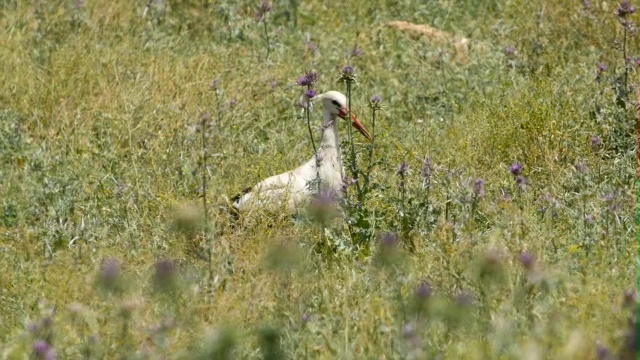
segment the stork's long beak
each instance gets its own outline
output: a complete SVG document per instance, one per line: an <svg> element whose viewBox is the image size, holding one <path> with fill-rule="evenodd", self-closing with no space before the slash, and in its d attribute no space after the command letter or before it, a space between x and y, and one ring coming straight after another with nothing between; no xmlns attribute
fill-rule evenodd
<svg viewBox="0 0 640 360"><path fill-rule="evenodd" d="M351 122L354 128L355 128L366 138L371 142L372 138L362 123L357 119L356 115L352 112L351 115ZM346 109L339 109L339 111L338 116L342 118L343 119L347 120L347 113Z"/></svg>

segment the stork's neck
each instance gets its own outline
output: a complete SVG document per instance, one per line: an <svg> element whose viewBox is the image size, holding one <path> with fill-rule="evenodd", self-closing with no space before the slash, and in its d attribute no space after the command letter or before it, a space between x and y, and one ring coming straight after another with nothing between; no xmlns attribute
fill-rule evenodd
<svg viewBox="0 0 640 360"><path fill-rule="evenodd" d="M320 169L326 168L328 172L335 171L339 172L339 176L336 180L338 184L331 184L332 187L339 186L342 180L343 172L339 148L338 129L338 118L334 115L328 112L323 112L322 139L318 149L318 156L320 160ZM321 174L321 178L326 177Z"/></svg>
<svg viewBox="0 0 640 360"><path fill-rule="evenodd" d="M327 112L323 112L322 137L319 152L324 151L337 151L339 145L338 138L338 130L337 132L338 121L337 117Z"/></svg>

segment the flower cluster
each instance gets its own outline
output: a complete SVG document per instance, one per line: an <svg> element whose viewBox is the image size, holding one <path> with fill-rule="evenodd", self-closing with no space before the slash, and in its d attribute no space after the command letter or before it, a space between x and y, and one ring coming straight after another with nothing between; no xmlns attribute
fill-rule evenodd
<svg viewBox="0 0 640 360"><path fill-rule="evenodd" d="M339 76L338 80L347 83L352 83L356 82L357 78L357 76L355 72L355 67L354 67L350 65L345 65L341 71L341 75Z"/></svg>
<svg viewBox="0 0 640 360"><path fill-rule="evenodd" d="M617 10L617 16L624 19L625 18L629 15L634 13L635 11L635 7L631 5L629 1L625 0L619 4L619 6Z"/></svg>
<svg viewBox="0 0 640 360"><path fill-rule="evenodd" d="M308 108L311 100L316 96L316 92L313 88L317 81L318 81L318 77L317 73L312 70L309 70L302 76L296 81L296 84L302 87L306 87L303 99L302 97L299 102L299 106L304 109Z"/></svg>
<svg viewBox="0 0 640 360"><path fill-rule="evenodd" d="M400 165L398 169L397 174L402 177L404 177L406 174L408 170L408 163L405 161L403 161Z"/></svg>
<svg viewBox="0 0 640 360"><path fill-rule="evenodd" d="M524 190L526 186L526 180L524 176L522 174L523 168L522 164L516 162L510 167L510 171L511 173L515 178L517 184L520 189Z"/></svg>
<svg viewBox="0 0 640 360"><path fill-rule="evenodd" d="M474 182L474 193L477 198L484 198L486 195L484 187L484 183L485 183L483 179L477 178Z"/></svg>
<svg viewBox="0 0 640 360"><path fill-rule="evenodd" d="M370 108L375 111L381 109L381 103L382 99L380 95L374 95L370 100Z"/></svg>
<svg viewBox="0 0 640 360"><path fill-rule="evenodd" d="M261 4L258 5L256 12L256 16L255 16L257 21L260 22L264 21L267 13L271 12L272 8L271 4L269 0L263 0Z"/></svg>

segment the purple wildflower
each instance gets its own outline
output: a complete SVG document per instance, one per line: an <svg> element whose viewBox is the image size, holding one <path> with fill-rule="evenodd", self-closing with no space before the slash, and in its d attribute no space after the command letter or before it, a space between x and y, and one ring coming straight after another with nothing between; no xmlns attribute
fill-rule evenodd
<svg viewBox="0 0 640 360"><path fill-rule="evenodd" d="M387 249L394 248L399 244L397 233L389 232L385 234L384 234L381 239L381 243L382 247Z"/></svg>
<svg viewBox="0 0 640 360"><path fill-rule="evenodd" d="M602 73L608 70L608 66L607 65L603 63L599 63L598 66L598 72L601 73Z"/></svg>
<svg viewBox="0 0 640 360"><path fill-rule="evenodd" d="M308 80L306 76L303 76L299 78L296 83L301 86L305 86L309 85L309 84Z"/></svg>
<svg viewBox="0 0 640 360"><path fill-rule="evenodd" d="M601 140L600 136L596 135L591 138L591 144L594 151L598 149L599 148L601 144Z"/></svg>
<svg viewBox="0 0 640 360"><path fill-rule="evenodd" d="M344 177L342 181L342 187L343 191L346 191L348 187L349 187L356 183L356 180L350 177Z"/></svg>
<svg viewBox="0 0 640 360"><path fill-rule="evenodd" d="M33 345L33 351L36 356L36 358L46 360L55 360L56 358L54 349L44 340L36 340Z"/></svg>
<svg viewBox="0 0 640 360"><path fill-rule="evenodd" d="M519 259L520 262L523 267L527 270L532 270L535 264L535 258L530 253L524 252L520 254Z"/></svg>
<svg viewBox="0 0 640 360"><path fill-rule="evenodd" d="M620 3L619 2L619 6L617 10L617 16L621 18L625 18L626 16L634 13L636 8L632 6L628 0L626 0Z"/></svg>
<svg viewBox="0 0 640 360"><path fill-rule="evenodd" d="M455 301L459 306L467 307L472 305L474 301L474 297L471 293L465 292L461 292L456 296Z"/></svg>
<svg viewBox="0 0 640 360"><path fill-rule="evenodd" d="M524 188L526 185L526 178L524 176L520 175L519 174L516 178L516 182L520 188Z"/></svg>
<svg viewBox="0 0 640 360"><path fill-rule="evenodd" d="M398 169L397 174L402 177L404 177L406 174L408 170L408 163L405 161L403 161L400 165Z"/></svg>
<svg viewBox="0 0 640 360"><path fill-rule="evenodd" d="M421 300L424 300L430 297L432 293L432 289L430 285L427 281L422 281L418 287L417 286L416 291L415 293L417 298Z"/></svg>
<svg viewBox="0 0 640 360"><path fill-rule="evenodd" d="M316 96L316 94L315 90L311 89L310 89L305 92L305 95L307 99L311 99Z"/></svg>
<svg viewBox="0 0 640 360"><path fill-rule="evenodd" d="M429 183L432 174L435 169L435 167L433 163L430 158L427 155L423 161L423 164L421 170L421 175L425 184L425 185Z"/></svg>
<svg viewBox="0 0 640 360"><path fill-rule="evenodd" d="M120 263L117 259L113 258L108 258L103 261L100 270L100 275L99 273L100 278L103 282L107 284L111 284L116 281L120 273L121 269Z"/></svg>
<svg viewBox="0 0 640 360"><path fill-rule="evenodd" d="M512 175L517 176L522 174L522 170L523 168L521 164L516 162L510 168L510 173L511 171Z"/></svg>
<svg viewBox="0 0 640 360"><path fill-rule="evenodd" d="M256 10L256 19L259 23L265 19L267 13L271 12L272 8L271 4L269 0L263 0Z"/></svg>
<svg viewBox="0 0 640 360"><path fill-rule="evenodd" d="M600 360L608 360L612 359L612 356L610 350L603 345L599 343L596 346L596 351L597 359Z"/></svg>
<svg viewBox="0 0 640 360"><path fill-rule="evenodd" d="M219 88L219 79L217 78L210 83L209 89L215 91L217 91Z"/></svg>
<svg viewBox="0 0 640 360"><path fill-rule="evenodd" d="M588 224L589 223L593 222L595 218L593 214L588 214L585 216L585 220Z"/></svg>
<svg viewBox="0 0 640 360"><path fill-rule="evenodd" d="M509 58L515 58L517 55L517 51L514 47L510 46L506 46L504 50L505 55Z"/></svg>
<svg viewBox="0 0 640 360"><path fill-rule="evenodd" d="M350 65L347 65L343 67L342 72L345 75L353 75L355 71L355 69L354 67Z"/></svg>
<svg viewBox="0 0 640 360"><path fill-rule="evenodd" d="M485 181L482 179L479 178L474 181L474 193L477 197L482 198L484 198L486 194L485 192L484 185Z"/></svg>
<svg viewBox="0 0 640 360"><path fill-rule="evenodd" d="M362 55L362 51L356 46L354 46L350 53L351 57L357 57L361 55Z"/></svg>
<svg viewBox="0 0 640 360"><path fill-rule="evenodd" d="M318 78L318 76L316 72L312 70L310 70L305 73L305 76L307 80L307 85L313 85L317 82Z"/></svg>
<svg viewBox="0 0 640 360"><path fill-rule="evenodd" d="M372 104L379 104L382 100L382 99L380 95L375 95L373 96L372 96L371 100L370 100Z"/></svg>
<svg viewBox="0 0 640 360"><path fill-rule="evenodd" d="M177 275L176 266L173 261L167 259L158 261L155 265L154 282L157 288L164 290L169 290L175 287L176 283L175 285Z"/></svg>

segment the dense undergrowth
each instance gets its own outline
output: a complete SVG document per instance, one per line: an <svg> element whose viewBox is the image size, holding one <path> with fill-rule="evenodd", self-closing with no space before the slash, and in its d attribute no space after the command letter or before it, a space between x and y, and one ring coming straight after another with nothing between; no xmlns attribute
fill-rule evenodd
<svg viewBox="0 0 640 360"><path fill-rule="evenodd" d="M197 358L429 358L634 359L637 351L637 226L636 143L637 70L640 63L635 8L618 2L468 1L351 1L339 3L284 1L263 4L246 1L5 1L0 4L0 195L0 355L4 358ZM375 109L375 141L370 144L354 136L359 184L347 181L347 197L336 217L321 222L305 213L293 216L255 211L233 226L226 210L228 197L266 177L292 168L313 157L302 88L295 82L310 69L319 75L315 91L345 90L345 65L358 77L351 89L352 109L370 129ZM393 19L428 25L443 32L419 34L388 25ZM313 109L310 121L317 142L320 111ZM340 138L349 140L344 123ZM207 202L204 222L202 196Z"/></svg>

